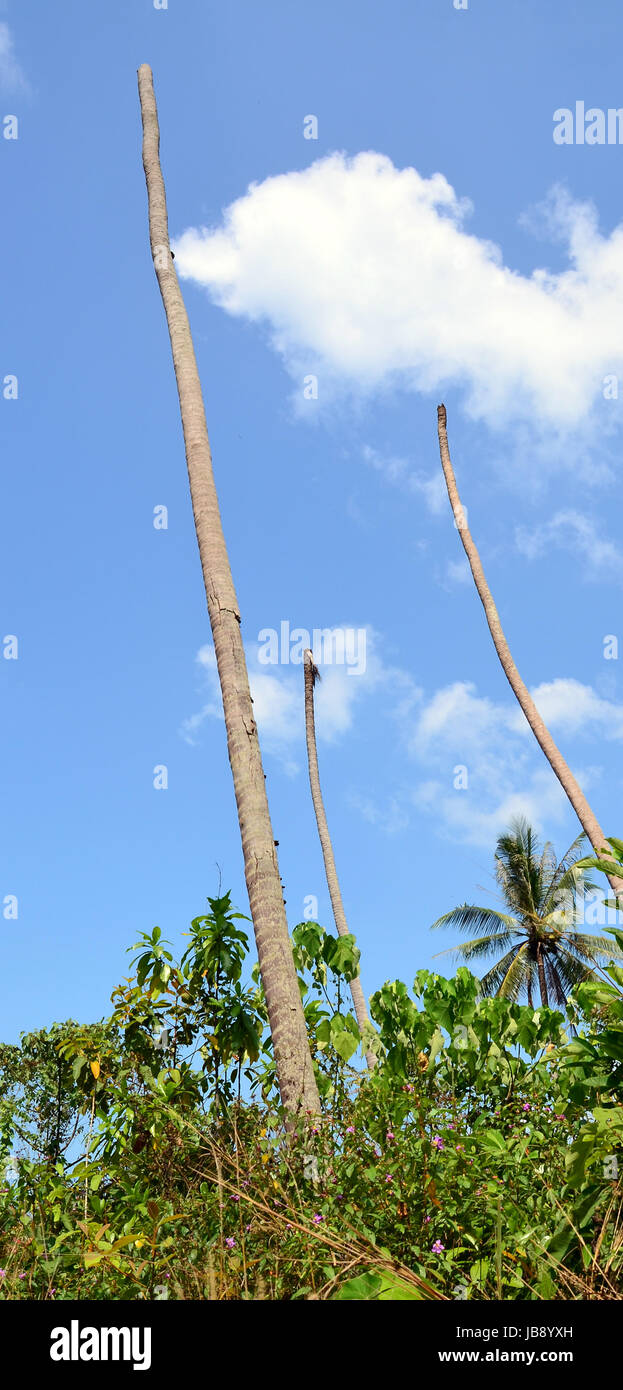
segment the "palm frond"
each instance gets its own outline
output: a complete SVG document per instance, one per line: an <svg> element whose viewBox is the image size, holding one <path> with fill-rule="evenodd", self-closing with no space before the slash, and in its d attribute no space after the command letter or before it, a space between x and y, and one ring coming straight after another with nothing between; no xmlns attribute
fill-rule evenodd
<svg viewBox="0 0 623 1390"><path fill-rule="evenodd" d="M590 966L559 946L554 953L546 953L544 962L547 983L552 986L558 1002L564 1006L571 991L577 984L598 978Z"/></svg>
<svg viewBox="0 0 623 1390"><path fill-rule="evenodd" d="M435 954L433 960L447 954L451 954L464 960L470 960L493 955L500 950L505 949L513 943L513 933L509 931L504 931L493 935L488 935L455 945Z"/></svg>
<svg viewBox="0 0 623 1390"><path fill-rule="evenodd" d="M502 993L505 982L510 975L511 984L516 993L509 997L515 999L519 993L521 988L525 986L531 973L531 965L526 942L522 945L508 952L480 981L481 993L487 997ZM518 956L521 963L514 975L510 973ZM520 970L522 974L522 980L517 979Z"/></svg>
<svg viewBox="0 0 623 1390"><path fill-rule="evenodd" d="M613 958L622 959L623 952L614 938L610 940L604 936L598 934L594 935L575 931L563 932L561 940L567 950L574 952L585 960L590 959L596 961Z"/></svg>
<svg viewBox="0 0 623 1390"><path fill-rule="evenodd" d="M470 931L474 929L483 931L489 928L492 932L498 930L502 926L506 929L520 930L520 923L513 917L490 908L476 906L465 903L440 917L431 925L431 930L441 927L454 927L460 931Z"/></svg>
<svg viewBox="0 0 623 1390"><path fill-rule="evenodd" d="M545 956L544 965L545 974L548 990L549 1006L558 1005L564 1009L567 1003L567 999L570 989L568 982L569 972L565 968L565 960L559 953L551 957ZM586 967L577 967L584 970Z"/></svg>
<svg viewBox="0 0 623 1390"><path fill-rule="evenodd" d="M499 995L507 998L516 1003L522 990L527 987L528 980L533 972L534 964L530 959L528 943L523 943L512 960L497 991Z"/></svg>

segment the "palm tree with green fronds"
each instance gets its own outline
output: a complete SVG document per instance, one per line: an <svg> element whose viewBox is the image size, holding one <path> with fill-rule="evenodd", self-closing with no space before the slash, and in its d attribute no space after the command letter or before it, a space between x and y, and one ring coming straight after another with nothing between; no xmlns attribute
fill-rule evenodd
<svg viewBox="0 0 623 1390"><path fill-rule="evenodd" d="M495 854L496 878L508 911L465 904L441 916L432 927L451 927L470 934L470 940L452 949L464 964L500 957L480 980L483 996L501 995L518 1002L523 994L532 1008L537 987L542 1007L564 1006L573 987L582 981L598 979L599 964L621 954L612 938L580 932L584 894L596 888L578 864L587 837L582 832L559 862L549 841L541 846L534 830L524 818L516 818L498 839Z"/></svg>

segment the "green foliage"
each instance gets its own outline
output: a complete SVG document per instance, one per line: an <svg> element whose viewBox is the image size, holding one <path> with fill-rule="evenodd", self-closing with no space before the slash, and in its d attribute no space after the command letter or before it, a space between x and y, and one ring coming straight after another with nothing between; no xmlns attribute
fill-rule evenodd
<svg viewBox="0 0 623 1390"><path fill-rule="evenodd" d="M595 886L585 873L589 867L601 865L597 860L578 858L586 837L582 833L558 862L550 844L540 845L533 829L523 818L515 818L509 831L498 838L495 857L496 877L508 912L466 904L445 913L432 927L452 927L472 937L451 951L468 965L497 956L495 964L486 971L479 984L483 995L502 995L517 1002L524 994L530 1006L536 996L545 1007L552 1001L563 1008L572 989L582 981L598 979L597 969L608 956L608 942L600 935L590 935L579 931L585 891Z"/></svg>
<svg viewBox="0 0 623 1390"><path fill-rule="evenodd" d="M134 973L113 992L111 1017L96 1025L61 1024L0 1049L0 1145L7 1173L0 1192L0 1298L425 1300L439 1298L512 1300L619 1296L622 1253L619 1163L623 1161L622 1072L623 980L617 956L599 981L578 984L566 1013L524 1005L509 997L482 997L477 979L463 965L452 979L421 969L411 991L400 981L388 982L371 998L378 1066L366 1073L356 1021L344 1004L345 988L359 968L355 938L334 936L312 921L294 928L293 950L322 1101L322 1113L287 1135L281 1123L265 1004L256 969L247 974L248 939L227 895L208 900L208 913L193 920L181 959L157 928L132 946Z"/></svg>

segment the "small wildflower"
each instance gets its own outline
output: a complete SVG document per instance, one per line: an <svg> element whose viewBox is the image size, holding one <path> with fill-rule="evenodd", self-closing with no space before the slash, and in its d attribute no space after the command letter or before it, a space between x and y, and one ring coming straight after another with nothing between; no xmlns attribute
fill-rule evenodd
<svg viewBox="0 0 623 1390"><path fill-rule="evenodd" d="M0 1269L0 1278L4 1278L6 1274L6 1270L4 1269Z"/></svg>
<svg viewBox="0 0 623 1390"><path fill-rule="evenodd" d="M348 1134L354 1134L356 1129L352 1126L347 1127L347 1128L345 1132Z"/></svg>
<svg viewBox="0 0 623 1390"><path fill-rule="evenodd" d="M444 1143L442 1137L438 1135L435 1135L432 1140L433 1145L435 1145L439 1152L444 1149Z"/></svg>
<svg viewBox="0 0 623 1390"><path fill-rule="evenodd" d="M530 1111L531 1107L529 1103L527 1102L523 1104L522 1109L525 1112Z"/></svg>
<svg viewBox="0 0 623 1390"><path fill-rule="evenodd" d="M312 1219L314 1224L320 1224L323 1220L323 1216L317 1213L315 1214L314 1214Z"/></svg>
<svg viewBox="0 0 623 1390"><path fill-rule="evenodd" d="M426 1216L424 1219L425 1223L426 1224L430 1223L432 1219L430 1216Z"/></svg>
<svg viewBox="0 0 623 1390"><path fill-rule="evenodd" d="M232 1197L232 1201L237 1202L241 1201L240 1200L240 1196L237 1194L233 1194Z"/></svg>
<svg viewBox="0 0 623 1390"><path fill-rule="evenodd" d="M227 1237L225 1241L226 1246L230 1249L234 1249L236 1242L234 1237Z"/></svg>
<svg viewBox="0 0 623 1390"><path fill-rule="evenodd" d="M395 1137L394 1133L392 1131L388 1130L386 1134L386 1137L389 1142L393 1141Z"/></svg>
<svg viewBox="0 0 623 1390"><path fill-rule="evenodd" d="M432 1253L439 1254L443 1252L445 1248L443 1244L437 1239L432 1246Z"/></svg>
<svg viewBox="0 0 623 1390"><path fill-rule="evenodd" d="M386 1183L390 1183L394 1180L391 1174L387 1174L385 1178Z"/></svg>

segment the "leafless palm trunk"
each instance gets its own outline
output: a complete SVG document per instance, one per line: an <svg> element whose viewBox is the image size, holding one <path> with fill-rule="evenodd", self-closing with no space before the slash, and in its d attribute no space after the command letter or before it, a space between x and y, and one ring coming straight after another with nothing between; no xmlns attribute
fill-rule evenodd
<svg viewBox="0 0 623 1390"><path fill-rule="evenodd" d="M267 798L256 724L254 720L237 602L218 505L201 387L187 314L170 251L165 189L159 158L159 127L151 68L146 63L139 68L138 79L143 128L143 159L148 197L151 252L167 319L179 398L193 511L223 702L229 754L239 818L247 886L272 1037L282 1103L287 1113L319 1110L318 1095L289 935Z"/></svg>
<svg viewBox="0 0 623 1390"><path fill-rule="evenodd" d="M335 923L339 935L344 936L349 934L321 790L319 775L315 730L314 699L314 686L318 672L313 660L313 654L309 649L304 652L305 710L306 737L310 786L325 868L326 878L332 905ZM358 1025L361 1033L371 1025L360 977L356 976L349 984ZM373 1070L376 1064L375 1054L369 1049L365 1053L368 1069Z"/></svg>
<svg viewBox="0 0 623 1390"><path fill-rule="evenodd" d="M447 433L446 410L443 404L438 406L438 433L442 467L455 520L470 566L478 594L483 605L488 625L502 668L524 714L543 752L569 799L596 853L609 849L604 833L578 783L548 730L512 658L492 596L485 577L479 554L468 527L465 512L460 500L449 452ZM615 894L623 893L623 880L613 875L607 875Z"/></svg>

